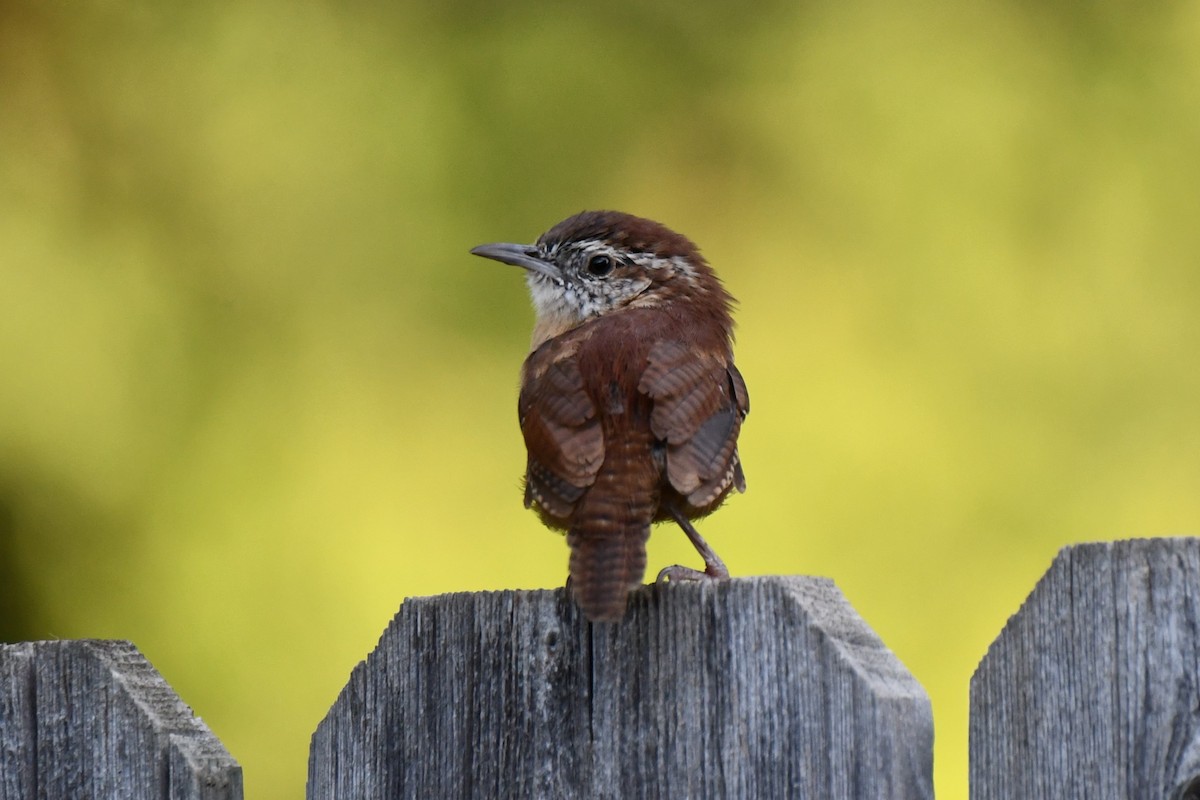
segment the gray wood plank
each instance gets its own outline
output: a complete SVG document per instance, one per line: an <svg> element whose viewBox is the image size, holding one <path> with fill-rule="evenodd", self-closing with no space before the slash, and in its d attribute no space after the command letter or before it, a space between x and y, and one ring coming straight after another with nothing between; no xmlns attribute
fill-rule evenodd
<svg viewBox="0 0 1200 800"><path fill-rule="evenodd" d="M1174 538L1077 545L1063 549L1028 598L989 649L971 682L970 793L973 800L1008 798L1181 798L1200 772L1200 539Z"/></svg>
<svg viewBox="0 0 1200 800"><path fill-rule="evenodd" d="M928 696L828 580L812 578L748 578L723 582L646 588L634 595L627 618L617 624L588 625L562 591L457 594L406 600L366 662L361 663L312 738L308 798L481 797L614 798L699 797L932 798L932 719Z"/></svg>
<svg viewBox="0 0 1200 800"><path fill-rule="evenodd" d="M0 800L83 798L126 798L136 800L234 800L242 798L241 769L202 723L131 643L120 641L71 640L0 645Z"/></svg>
<svg viewBox="0 0 1200 800"><path fill-rule="evenodd" d="M0 645L0 800L23 800L36 797L36 706L33 650L30 644Z"/></svg>

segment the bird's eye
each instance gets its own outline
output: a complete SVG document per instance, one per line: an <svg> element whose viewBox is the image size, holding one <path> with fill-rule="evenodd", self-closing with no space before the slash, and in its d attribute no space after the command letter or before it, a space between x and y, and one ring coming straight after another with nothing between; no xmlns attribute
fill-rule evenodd
<svg viewBox="0 0 1200 800"><path fill-rule="evenodd" d="M614 267L613 261L610 256L604 255L594 255L589 260L587 266L588 272L592 275L598 277L604 277L611 273Z"/></svg>

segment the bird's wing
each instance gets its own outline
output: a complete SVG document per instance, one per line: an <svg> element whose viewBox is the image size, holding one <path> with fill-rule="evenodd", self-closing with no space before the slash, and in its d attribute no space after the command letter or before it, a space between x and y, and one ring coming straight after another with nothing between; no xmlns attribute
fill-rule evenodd
<svg viewBox="0 0 1200 800"><path fill-rule="evenodd" d="M574 355L570 354L551 361L535 361L530 364L518 402L519 419L528 454L525 500L527 508L535 502L550 516L565 519L570 515L583 492L593 483L604 458L604 443L601 425L594 405L588 395Z"/></svg>
<svg viewBox="0 0 1200 800"><path fill-rule="evenodd" d="M720 498L731 485L744 492L745 483L737 451L737 440L742 422L749 411L749 398L743 378L730 359L717 355L698 354L678 341L665 340L654 344L649 353L647 366L639 382L639 390L654 401L650 424L654 435L665 442L667 476L671 485L695 508L706 508Z"/></svg>

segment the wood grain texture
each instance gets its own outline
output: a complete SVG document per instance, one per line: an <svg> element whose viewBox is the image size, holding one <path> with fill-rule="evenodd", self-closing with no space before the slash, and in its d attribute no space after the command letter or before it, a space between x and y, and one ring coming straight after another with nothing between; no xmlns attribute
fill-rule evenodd
<svg viewBox="0 0 1200 800"><path fill-rule="evenodd" d="M932 716L926 693L827 580L814 578L749 578L716 583L647 587L634 593L627 617L619 623L588 625L562 590L460 594L406 600L374 651L358 668L312 739L308 791L309 800L331 798L472 797L613 798L691 797L932 798Z"/></svg>
<svg viewBox="0 0 1200 800"><path fill-rule="evenodd" d="M987 652L971 682L970 783L972 800L1008 798L1156 798L1180 800L1200 771L1200 539L1150 539L1081 545L1065 548Z"/></svg>
<svg viewBox="0 0 1200 800"><path fill-rule="evenodd" d="M64 798L121 798L129 800L239 800L242 796L242 771L207 728L180 699L133 645L123 641L71 640L0 645L0 800L60 800Z"/></svg>

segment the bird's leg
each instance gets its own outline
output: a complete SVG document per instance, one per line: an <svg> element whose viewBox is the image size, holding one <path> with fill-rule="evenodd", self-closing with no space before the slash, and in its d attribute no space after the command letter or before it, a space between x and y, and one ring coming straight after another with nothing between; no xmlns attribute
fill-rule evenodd
<svg viewBox="0 0 1200 800"><path fill-rule="evenodd" d="M691 581L728 579L730 575L724 563L686 517L671 505L669 512L682 529L705 562L704 572L680 565L669 566L662 569L657 576L656 583L662 583L666 581Z"/></svg>

